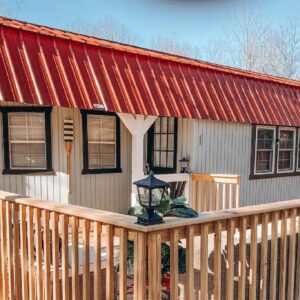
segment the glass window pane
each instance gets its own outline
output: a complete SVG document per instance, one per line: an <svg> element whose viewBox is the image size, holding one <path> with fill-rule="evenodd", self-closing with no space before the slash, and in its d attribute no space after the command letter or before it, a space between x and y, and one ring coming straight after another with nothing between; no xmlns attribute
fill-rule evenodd
<svg viewBox="0 0 300 300"><path fill-rule="evenodd" d="M271 151L257 151L256 166L256 172L259 173L265 173L272 172L273 156L273 152Z"/></svg>
<svg viewBox="0 0 300 300"><path fill-rule="evenodd" d="M168 152L167 167L169 168L173 168L174 166L174 160L173 162L174 158L174 153L172 152Z"/></svg>
<svg viewBox="0 0 300 300"><path fill-rule="evenodd" d="M167 136L166 134L162 134L161 137L161 145L160 150L165 151L167 150Z"/></svg>
<svg viewBox="0 0 300 300"><path fill-rule="evenodd" d="M168 150L170 151L174 151L174 136L175 135L171 134L169 135L168 136Z"/></svg>
<svg viewBox="0 0 300 300"><path fill-rule="evenodd" d="M115 142L116 132L116 120L114 116L89 115L87 119L88 136L88 140L90 141L107 142Z"/></svg>
<svg viewBox="0 0 300 300"><path fill-rule="evenodd" d="M161 152L161 156L160 167L162 167L166 168L167 166L167 152Z"/></svg>
<svg viewBox="0 0 300 300"><path fill-rule="evenodd" d="M294 131L284 130L280 130L280 138L279 136L280 141L279 145L280 149L293 149L294 145Z"/></svg>
<svg viewBox="0 0 300 300"><path fill-rule="evenodd" d="M45 117L44 113L9 113L9 137L11 141L16 140L24 141L29 140L33 141L37 140L44 141L45 139Z"/></svg>
<svg viewBox="0 0 300 300"><path fill-rule="evenodd" d="M89 164L89 168L112 168L116 167L116 117L107 115L88 115L87 119L88 141Z"/></svg>
<svg viewBox="0 0 300 300"><path fill-rule="evenodd" d="M273 148L274 138L274 131L270 129L258 129L257 134L257 149L262 150L272 149Z"/></svg>
<svg viewBox="0 0 300 300"><path fill-rule="evenodd" d="M154 132L156 133L160 133L160 128L161 124L160 126L161 122L161 118L157 118L154 123Z"/></svg>
<svg viewBox="0 0 300 300"><path fill-rule="evenodd" d="M281 151L283 150L279 151L278 164L278 170L281 171L292 171L293 167L293 151L287 150L289 151Z"/></svg>
<svg viewBox="0 0 300 300"><path fill-rule="evenodd" d="M107 168L111 168L115 167L115 156L114 154L104 153L103 154L101 158L102 167Z"/></svg>
<svg viewBox="0 0 300 300"><path fill-rule="evenodd" d="M89 156L89 167L92 168L106 168L111 167L111 168L115 167L116 162L115 161L116 157L115 156L115 145L113 144L96 144L90 143L88 148Z"/></svg>
<svg viewBox="0 0 300 300"><path fill-rule="evenodd" d="M167 133L167 119L169 118L165 117L161 117L160 120L161 118L161 133Z"/></svg>
<svg viewBox="0 0 300 300"><path fill-rule="evenodd" d="M174 127L175 119L171 117L170 119L169 117L168 124L168 133L174 133Z"/></svg>
<svg viewBox="0 0 300 300"><path fill-rule="evenodd" d="M93 154L90 154L89 157L89 168L97 168L101 167L101 155L95 154L97 155Z"/></svg>
<svg viewBox="0 0 300 300"><path fill-rule="evenodd" d="M154 137L154 150L160 150L160 134L155 134Z"/></svg>
<svg viewBox="0 0 300 300"><path fill-rule="evenodd" d="M11 147L11 168L45 168L46 164L46 157L45 152L44 145L21 144L12 144Z"/></svg>
<svg viewBox="0 0 300 300"><path fill-rule="evenodd" d="M156 151L154 151L154 165L155 167L159 167L160 165L160 152Z"/></svg>
<svg viewBox="0 0 300 300"><path fill-rule="evenodd" d="M10 112L8 115L9 136L10 146L9 144L10 154L10 167L13 168L38 169L46 169L46 158L45 115L44 113L26 112Z"/></svg>
<svg viewBox="0 0 300 300"><path fill-rule="evenodd" d="M31 155L29 158L29 167L32 168L45 168L46 163L46 159L45 155Z"/></svg>

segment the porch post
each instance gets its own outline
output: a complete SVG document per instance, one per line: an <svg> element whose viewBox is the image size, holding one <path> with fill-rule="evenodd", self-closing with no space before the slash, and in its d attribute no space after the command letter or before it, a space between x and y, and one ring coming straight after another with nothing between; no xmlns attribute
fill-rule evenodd
<svg viewBox="0 0 300 300"><path fill-rule="evenodd" d="M144 177L144 136L147 131L157 118L156 116L132 115L133 114L118 113L118 115L127 128L130 132L132 136L132 182L140 179ZM131 205L134 206L136 205L136 196L137 192L135 186L132 185L132 190Z"/></svg>

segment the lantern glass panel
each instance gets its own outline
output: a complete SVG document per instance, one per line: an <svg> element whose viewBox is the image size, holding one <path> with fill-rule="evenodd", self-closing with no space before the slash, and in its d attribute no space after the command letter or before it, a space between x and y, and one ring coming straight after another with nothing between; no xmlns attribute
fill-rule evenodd
<svg viewBox="0 0 300 300"><path fill-rule="evenodd" d="M138 187L138 191L139 197L140 205L144 207L149 207L149 203L150 199L149 200L150 191L149 189L142 187Z"/></svg>
<svg viewBox="0 0 300 300"><path fill-rule="evenodd" d="M156 188L151 190L151 207L155 207L155 208L160 206L163 196L164 192L164 188Z"/></svg>

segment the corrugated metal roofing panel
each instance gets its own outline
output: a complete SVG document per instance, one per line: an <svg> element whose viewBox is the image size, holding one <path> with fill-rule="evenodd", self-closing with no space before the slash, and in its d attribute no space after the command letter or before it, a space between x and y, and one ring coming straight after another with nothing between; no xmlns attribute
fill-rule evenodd
<svg viewBox="0 0 300 300"><path fill-rule="evenodd" d="M0 18L0 100L19 102L30 104L72 107L91 109L100 104L104 106L106 110L125 113L219 120L231 122L300 126L300 82L212 64L134 47L18 21Z"/></svg>

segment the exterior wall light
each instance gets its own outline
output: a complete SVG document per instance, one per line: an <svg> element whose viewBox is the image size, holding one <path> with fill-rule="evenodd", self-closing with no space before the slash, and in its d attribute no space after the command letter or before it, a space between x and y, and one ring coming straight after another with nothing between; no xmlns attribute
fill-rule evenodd
<svg viewBox="0 0 300 300"><path fill-rule="evenodd" d="M180 173L189 173L189 160L190 162L189 158L185 157L184 157L179 160L180 164Z"/></svg>

